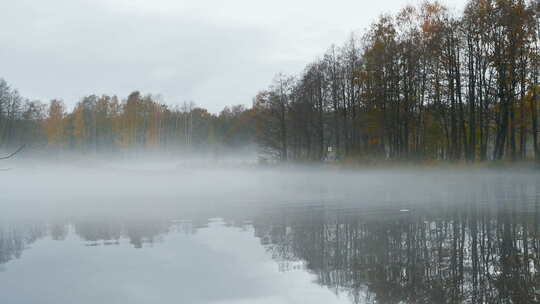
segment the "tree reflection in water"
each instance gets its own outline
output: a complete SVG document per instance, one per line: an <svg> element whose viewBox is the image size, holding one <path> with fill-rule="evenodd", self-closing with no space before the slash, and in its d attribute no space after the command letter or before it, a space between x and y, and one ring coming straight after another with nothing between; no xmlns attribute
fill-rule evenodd
<svg viewBox="0 0 540 304"><path fill-rule="evenodd" d="M496 206L488 207L479 200L474 200L462 205L445 208L439 211L420 210L377 213L368 211L321 208L307 208L303 210L285 210L264 215L255 221L255 233L284 270L290 268L287 264L305 260L305 268L315 274L319 284L326 286L338 293L347 293L354 303L538 303L540 299L540 201L508 202L504 195L500 195Z"/></svg>
<svg viewBox="0 0 540 304"><path fill-rule="evenodd" d="M384 205L378 202L370 207L357 208L352 204L270 208L264 211L245 214L231 210L222 229L235 229L253 226L256 235L283 272L301 267L314 274L318 284L328 287L337 294L347 294L354 303L540 303L540 201L538 191L530 191L518 185L468 191L456 189L456 197L449 197L447 201L401 208L402 204L393 203ZM165 219L73 219L68 222L59 221L49 224L0 225L0 265L20 257L24 249L40 238L48 235L54 240L66 240L72 231L87 245L95 246L119 244L124 238L134 249L152 244L169 232L190 234L208 228L209 216L201 214L186 221L177 221Z"/></svg>
<svg viewBox="0 0 540 304"><path fill-rule="evenodd" d="M46 235L46 226L42 224L21 224L19 225L0 225L0 265L21 257L22 253L28 246Z"/></svg>

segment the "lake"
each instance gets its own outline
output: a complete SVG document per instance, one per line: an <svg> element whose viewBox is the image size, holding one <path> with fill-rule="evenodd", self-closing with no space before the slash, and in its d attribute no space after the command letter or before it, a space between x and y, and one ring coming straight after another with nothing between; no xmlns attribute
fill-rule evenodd
<svg viewBox="0 0 540 304"><path fill-rule="evenodd" d="M38 166L3 172L0 181L6 186L0 195L3 213L0 217L0 298L2 303L362 303L534 303L540 301L540 178L535 172L403 170L342 171L326 169L297 169L157 170L113 168L63 168Z"/></svg>

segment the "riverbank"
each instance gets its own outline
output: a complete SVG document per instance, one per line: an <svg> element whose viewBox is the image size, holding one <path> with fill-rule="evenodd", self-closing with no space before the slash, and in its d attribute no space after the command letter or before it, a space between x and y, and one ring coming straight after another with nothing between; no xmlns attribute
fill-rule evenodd
<svg viewBox="0 0 540 304"><path fill-rule="evenodd" d="M473 162L461 161L420 160L411 160L407 161L401 160L344 160L327 165L342 168L383 168L387 169L398 168L408 168L459 169L473 169L471 168L482 169L540 169L540 163L531 160L523 161L477 161Z"/></svg>

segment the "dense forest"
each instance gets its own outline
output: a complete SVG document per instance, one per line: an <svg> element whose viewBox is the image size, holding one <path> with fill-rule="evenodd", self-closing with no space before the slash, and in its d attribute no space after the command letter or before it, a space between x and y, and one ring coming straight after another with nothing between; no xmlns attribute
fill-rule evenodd
<svg viewBox="0 0 540 304"><path fill-rule="evenodd" d="M341 47L333 46L320 58L309 64L299 76L278 75L270 86L256 95L251 108L235 106L215 115L190 103L175 107L168 106L155 96L132 93L124 101L114 96L85 96L69 114L62 102L56 99L46 105L24 99L4 82L0 82L0 139L3 146L23 143L40 143L50 148L80 149L85 151L120 150L129 148L194 149L213 149L246 145L256 141L262 156L282 161L318 161L332 159L367 159L462 160L471 161L540 159L538 138L540 45L540 0L471 0L460 14L454 13L438 2L425 2L415 7L408 6L395 15L382 15L361 35L354 34Z"/></svg>
<svg viewBox="0 0 540 304"><path fill-rule="evenodd" d="M538 140L538 101L540 96L539 75L540 2L515 0L470 0L460 16L456 16L438 2L426 2L416 7L406 7L395 16L383 15L359 38L353 37L341 47L332 46L322 57L308 65L300 76L295 78L280 75L268 90L262 92L257 96L254 107L262 114L266 127L261 143L283 160L300 159L320 160L328 156L329 149L339 158L368 156L389 159L480 160L522 159L539 157Z"/></svg>
<svg viewBox="0 0 540 304"><path fill-rule="evenodd" d="M0 80L0 141L5 146L15 146L26 144L32 149L59 151L63 150L90 153L102 153L136 151L202 152L224 152L234 148L246 147L254 142L254 112L240 105L226 108L217 115L211 114L207 110L197 107L191 102L185 102L181 106L171 107L159 101L160 96L144 95L137 91L122 100L116 96L94 95L83 97L72 110L68 111L62 100L53 100L46 104L21 97L17 90L11 89L5 81Z"/></svg>

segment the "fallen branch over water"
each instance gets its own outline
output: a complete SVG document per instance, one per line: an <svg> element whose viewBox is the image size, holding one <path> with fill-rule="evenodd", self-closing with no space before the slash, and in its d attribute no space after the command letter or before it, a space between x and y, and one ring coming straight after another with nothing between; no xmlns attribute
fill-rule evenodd
<svg viewBox="0 0 540 304"><path fill-rule="evenodd" d="M26 145L23 145L21 146L14 152L6 156L2 157L0 157L0 160L3 160L11 158L20 152L24 149Z"/></svg>

